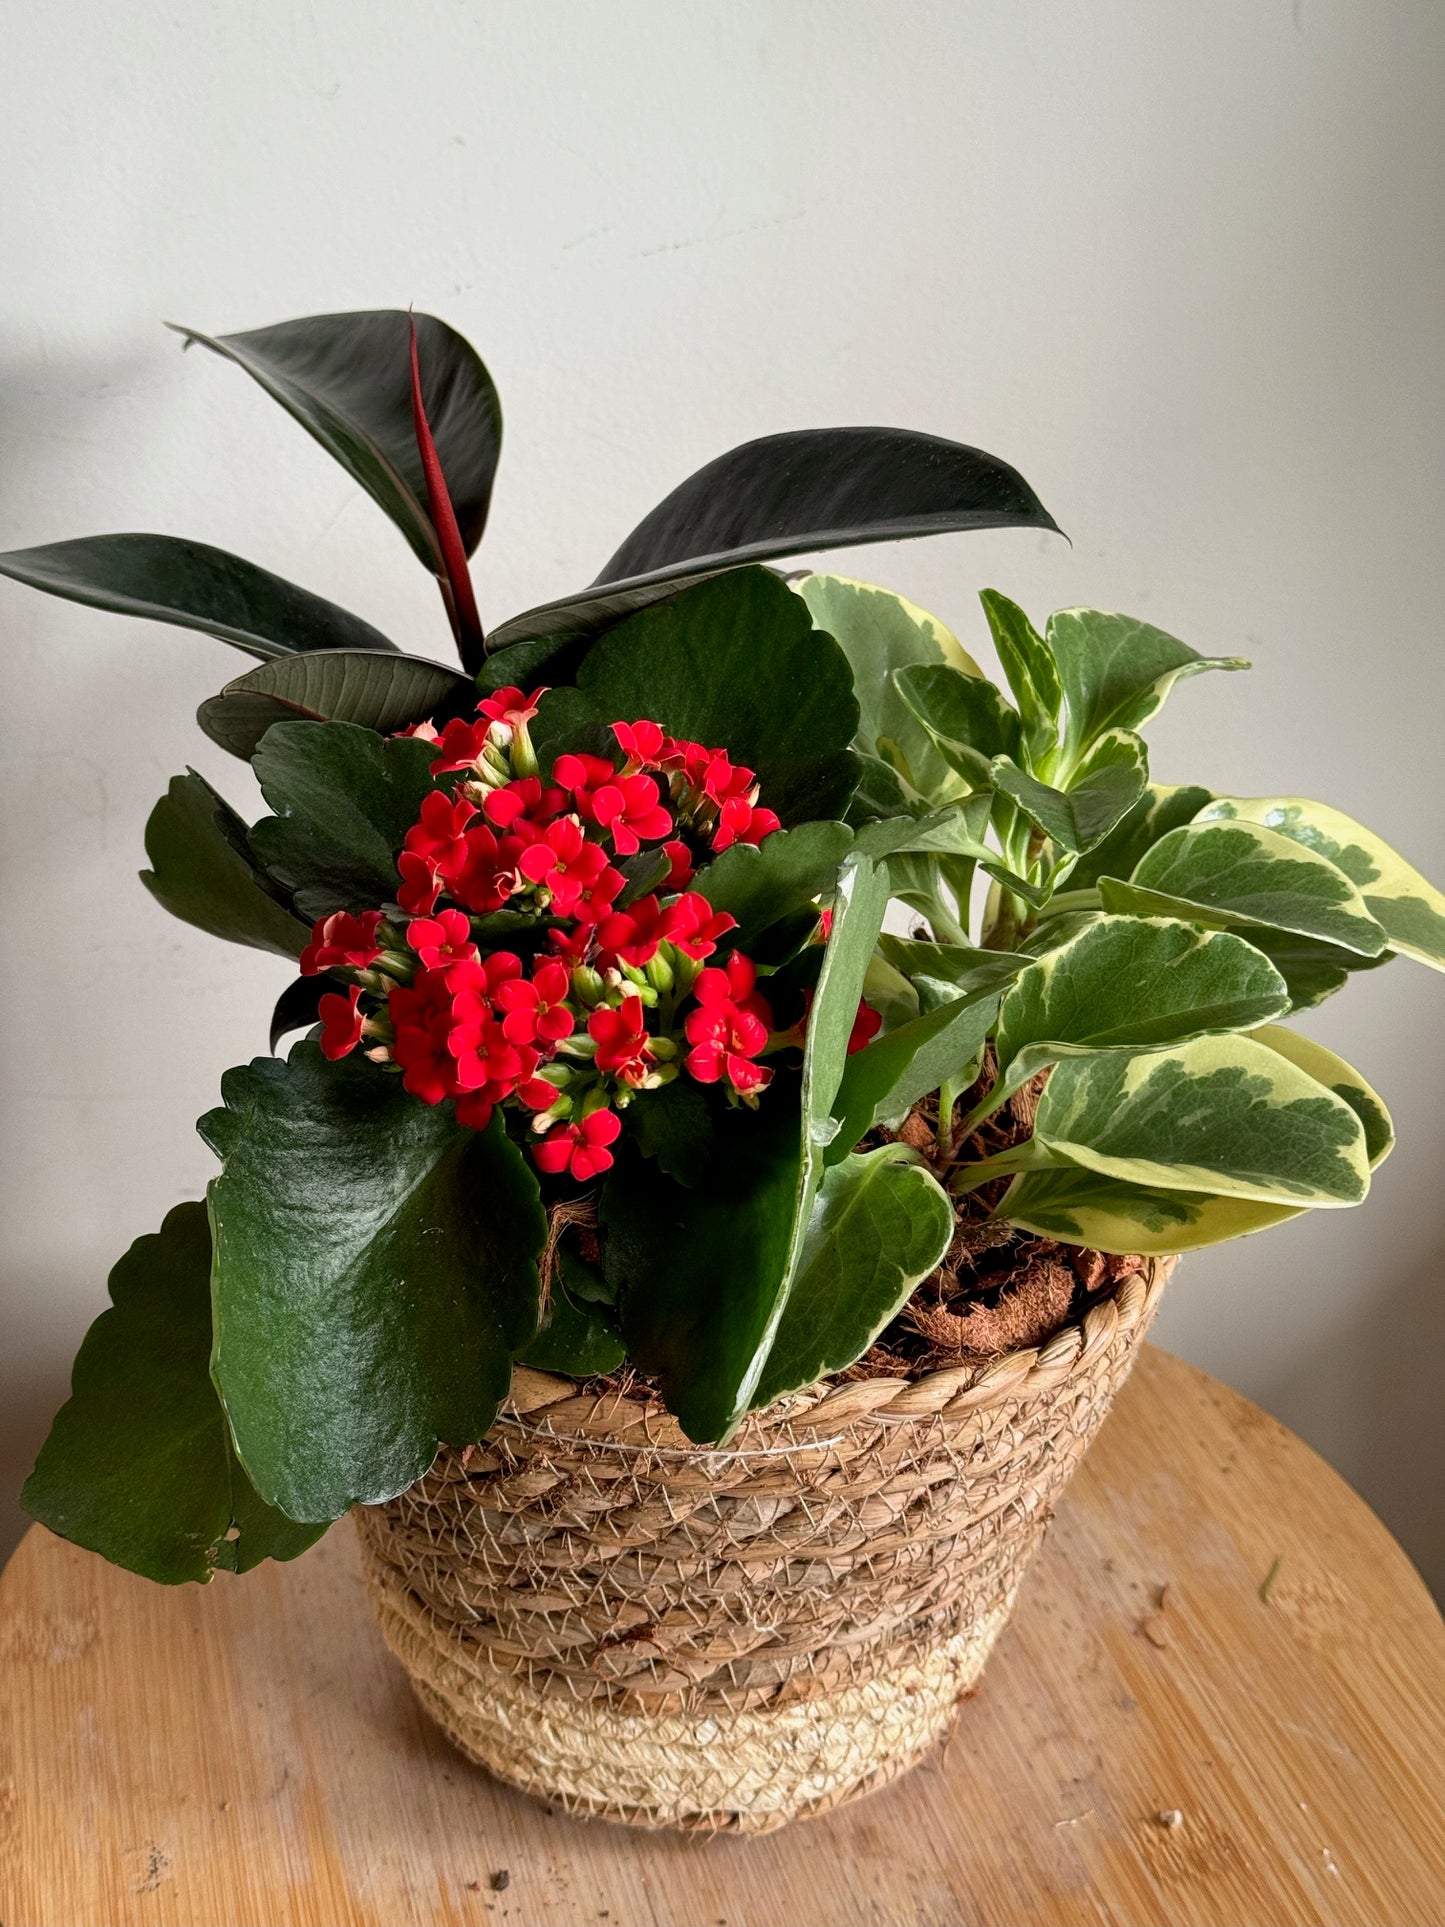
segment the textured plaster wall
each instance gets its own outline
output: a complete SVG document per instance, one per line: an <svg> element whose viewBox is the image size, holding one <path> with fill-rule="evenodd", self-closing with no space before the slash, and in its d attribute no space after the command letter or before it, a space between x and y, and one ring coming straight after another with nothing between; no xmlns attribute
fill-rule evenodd
<svg viewBox="0 0 1445 1927"><path fill-rule="evenodd" d="M1445 13L1431 0L1059 0L828 0L568 1L55 1L9 12L0 102L0 547L120 526L218 541L366 613L413 651L446 652L439 607L401 540L323 454L234 370L179 350L161 317L227 330L327 308L414 303L447 315L479 343L503 389L509 436L478 592L494 619L585 580L654 499L706 458L756 433L819 422L903 422L980 443L1022 467L1074 540L1001 533L857 553L844 566L907 590L986 654L974 590L995 582L1036 610L1089 600L1147 616L1207 651L1251 654L1256 671L1181 687L1152 736L1161 777L1328 796L1445 873L1441 794L1445 244ZM191 1130L224 1069L260 1048L280 966L169 922L135 883L145 813L171 773L191 761L246 804L246 775L194 729L192 711L241 661L220 644L75 608L0 582L4 1301L0 1316L0 1547L20 1524L11 1502L117 1254L179 1198L200 1195L212 1162ZM1441 1469L1445 983L1404 962L1330 1003L1311 1028L1360 1062L1394 1106L1402 1142L1365 1209L1279 1230L1185 1263L1158 1335L1298 1428L1366 1494L1438 1584L1445 1578Z"/></svg>

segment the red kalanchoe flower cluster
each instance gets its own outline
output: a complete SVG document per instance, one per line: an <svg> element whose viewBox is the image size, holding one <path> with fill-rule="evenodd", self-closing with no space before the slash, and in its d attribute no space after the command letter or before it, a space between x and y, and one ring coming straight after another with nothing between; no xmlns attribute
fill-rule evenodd
<svg viewBox="0 0 1445 1927"><path fill-rule="evenodd" d="M725 1081L743 1097L757 1093L771 1080L772 1072L754 1062L765 1046L773 1024L771 1009L755 988L757 970L750 960L735 950L724 968L707 968L701 972L694 987L698 1005L686 1019L685 1034L693 1048L686 1057L687 1068L698 1081L706 1083Z"/></svg>
<svg viewBox="0 0 1445 1927"><path fill-rule="evenodd" d="M769 1042L773 1013L757 990L755 966L737 950L704 969L737 921L689 886L702 853L770 835L778 819L758 803L755 775L716 750L671 738L650 720L616 724L617 755L563 754L544 783L527 731L543 692L507 688L481 699L476 718L413 726L406 732L435 745L434 780L398 855L397 920L389 927L385 910L334 914L317 925L301 967L340 976L346 990L320 999L322 1050L335 1059L367 1040L369 1058L395 1066L407 1090L427 1103L454 1102L460 1122L482 1130L500 1104L528 1116L533 1158L542 1171L587 1182L612 1166L620 1109L681 1071L751 1103L773 1075L756 1061ZM503 910L519 949L488 949L485 920ZM651 887L627 901L628 870L634 857L647 866Z"/></svg>

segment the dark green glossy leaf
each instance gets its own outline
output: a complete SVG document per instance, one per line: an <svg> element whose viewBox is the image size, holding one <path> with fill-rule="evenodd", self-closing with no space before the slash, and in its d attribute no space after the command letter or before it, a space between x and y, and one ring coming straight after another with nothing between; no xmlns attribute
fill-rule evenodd
<svg viewBox="0 0 1445 1927"><path fill-rule="evenodd" d="M444 575L443 559L430 514L412 416L408 314L399 309L306 317L239 334L212 336L185 327L177 331L241 366L331 454L396 523L419 558L434 574ZM501 409L495 388L479 356L458 333L432 315L415 315L425 409L467 552L474 550L484 530L501 441Z"/></svg>
<svg viewBox="0 0 1445 1927"><path fill-rule="evenodd" d="M385 738L352 723L282 722L270 728L252 764L263 794L276 815L261 819L250 832L250 844L270 874L292 892L303 914L313 919L335 910L374 907L394 899L398 883L395 857L419 812L422 799L433 786L430 769L435 753L431 745L413 738Z"/></svg>
<svg viewBox="0 0 1445 1927"><path fill-rule="evenodd" d="M692 1188L707 1181L715 1132L713 1109L701 1088L683 1075L658 1089L640 1093L625 1111L624 1120L640 1151L680 1184Z"/></svg>
<svg viewBox="0 0 1445 1927"><path fill-rule="evenodd" d="M736 844L700 871L693 886L719 911L725 911L739 919L741 943L790 912L799 910L833 887L840 864L854 846L853 833L840 823L823 821L802 824L791 830L776 832L757 846Z"/></svg>
<svg viewBox="0 0 1445 1927"><path fill-rule="evenodd" d="M877 1121L900 1118L921 1098L978 1060L997 1014L1001 990L993 987L940 1005L880 1037L849 1058L833 1108L841 1126L827 1154L831 1163L845 1156Z"/></svg>
<svg viewBox="0 0 1445 1927"><path fill-rule="evenodd" d="M270 725L284 720L349 721L387 736L428 718L443 720L473 710L477 694L468 679L441 665L412 656L324 650L265 663L231 682L201 705L196 717L205 733L227 751L249 761Z"/></svg>
<svg viewBox="0 0 1445 1927"><path fill-rule="evenodd" d="M895 686L902 701L934 741L946 762L974 788L992 788L992 760L1000 756L1022 758L1022 728L1020 718L993 683L946 666L918 666L895 671Z"/></svg>
<svg viewBox="0 0 1445 1927"><path fill-rule="evenodd" d="M842 815L859 773L851 746L859 716L847 659L833 640L812 629L805 604L770 571L754 568L730 572L613 629L591 649L578 671L577 685L598 722L652 718L671 734L726 749L734 761L756 770L763 804L775 810L785 824Z"/></svg>
<svg viewBox="0 0 1445 1927"><path fill-rule="evenodd" d="M1105 876L1098 885L1105 908L1133 914L1176 916L1228 926L1275 929L1347 948L1367 957L1379 956L1386 946L1385 932L1368 912L1355 885L1326 858L1275 831L1244 822L1190 824L1170 832L1144 853L1126 885Z"/></svg>
<svg viewBox="0 0 1445 1927"><path fill-rule="evenodd" d="M157 802L146 824L145 848L153 868L141 872L141 880L158 902L173 915L215 936L295 959L306 943L309 927L276 899L247 849L247 831L242 820L195 770L172 779L166 795Z"/></svg>
<svg viewBox="0 0 1445 1927"><path fill-rule="evenodd" d="M519 1355L519 1362L535 1369L580 1378L611 1373L627 1358L613 1315L599 1302L585 1263L563 1243L559 1250L548 1317L542 1328Z"/></svg>
<svg viewBox="0 0 1445 1927"><path fill-rule="evenodd" d="M206 545L161 535L126 533L82 538L0 554L0 573L50 594L101 609L202 631L263 659L318 649L393 652L395 645L358 617L236 556Z"/></svg>
<svg viewBox="0 0 1445 1927"><path fill-rule="evenodd" d="M954 1230L954 1211L939 1183L900 1146L893 1145L844 1160L823 1175L788 1298L751 1403L758 1409L855 1361L945 1255Z"/></svg>
<svg viewBox="0 0 1445 1927"><path fill-rule="evenodd" d="M216 1378L241 1458L259 1492L293 1519L330 1519L356 1503L378 1503L406 1489L428 1468L441 1442L465 1444L483 1437L509 1384L511 1356L532 1339L538 1314L537 1259L547 1232L536 1179L497 1116L482 1134L460 1128L449 1105L430 1107L404 1092L398 1079L355 1057L328 1064L315 1044L301 1042L286 1060L258 1059L223 1078L224 1107L208 1114L198 1128L225 1164L209 1195L215 1250Z"/></svg>
<svg viewBox="0 0 1445 1927"><path fill-rule="evenodd" d="M162 1583L208 1580L214 1568L246 1571L266 1557L292 1559L314 1541L325 1527L297 1525L260 1501L233 1455L222 1409L209 1374L212 1333L210 1286L211 1242L204 1205L185 1202L168 1213L160 1232L137 1239L109 1276L111 1306L92 1324L75 1361L71 1397L59 1413L22 1494L24 1508L54 1532L130 1570Z"/></svg>
<svg viewBox="0 0 1445 1927"><path fill-rule="evenodd" d="M1047 628L1048 649L1058 668L1067 714L1064 746L1070 763L1097 737L1111 729L1133 730L1157 711L1177 679L1211 669L1235 670L1250 667L1242 658L1206 658L1168 634L1134 618L1092 609L1068 609L1052 615Z"/></svg>
<svg viewBox="0 0 1445 1927"><path fill-rule="evenodd" d="M295 1031L309 1029L319 1021L319 1002L322 997L338 988L337 982L326 974L299 977L282 992L274 1007L269 1032L269 1046L274 1055L281 1039Z"/></svg>
<svg viewBox="0 0 1445 1927"><path fill-rule="evenodd" d="M588 634L713 572L782 556L972 528L1057 526L1027 484L1010 466L981 451L915 431L866 427L803 430L765 437L730 451L691 476L643 520L588 589L525 612L491 633L489 648L496 651L524 638Z"/></svg>
<svg viewBox="0 0 1445 1927"><path fill-rule="evenodd" d="M1065 789L1040 782L1007 756L996 757L991 767L992 780L1059 849L1070 854L1080 854L1099 845L1143 796L1147 782L1147 755L1142 740L1131 732L1113 729L1095 740L1070 776Z"/></svg>

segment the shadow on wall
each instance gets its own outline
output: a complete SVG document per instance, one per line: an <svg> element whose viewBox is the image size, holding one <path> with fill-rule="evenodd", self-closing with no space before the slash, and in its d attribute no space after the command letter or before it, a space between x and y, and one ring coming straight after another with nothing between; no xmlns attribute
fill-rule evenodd
<svg viewBox="0 0 1445 1927"><path fill-rule="evenodd" d="M1318 1344L1259 1389L1258 1402L1305 1438L1346 1435L1353 1443L1332 1453L1333 1463L1397 1537L1438 1600L1445 1604L1445 1404L1440 1387L1441 1358L1445 1358L1445 1245L1401 1269L1393 1285L1360 1294L1369 1309L1328 1344Z"/></svg>

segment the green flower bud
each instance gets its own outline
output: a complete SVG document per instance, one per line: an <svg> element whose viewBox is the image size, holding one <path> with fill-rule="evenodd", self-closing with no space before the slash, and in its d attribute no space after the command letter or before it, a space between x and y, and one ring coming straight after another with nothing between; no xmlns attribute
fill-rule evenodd
<svg viewBox="0 0 1445 1927"><path fill-rule="evenodd" d="M571 985L574 996L587 1009L596 1008L604 999L606 988L602 975L591 966L579 965L571 971Z"/></svg>
<svg viewBox="0 0 1445 1927"><path fill-rule="evenodd" d="M665 993L673 989L675 979L672 965L663 953L664 945L660 947L646 967L646 973L648 980L657 991Z"/></svg>

